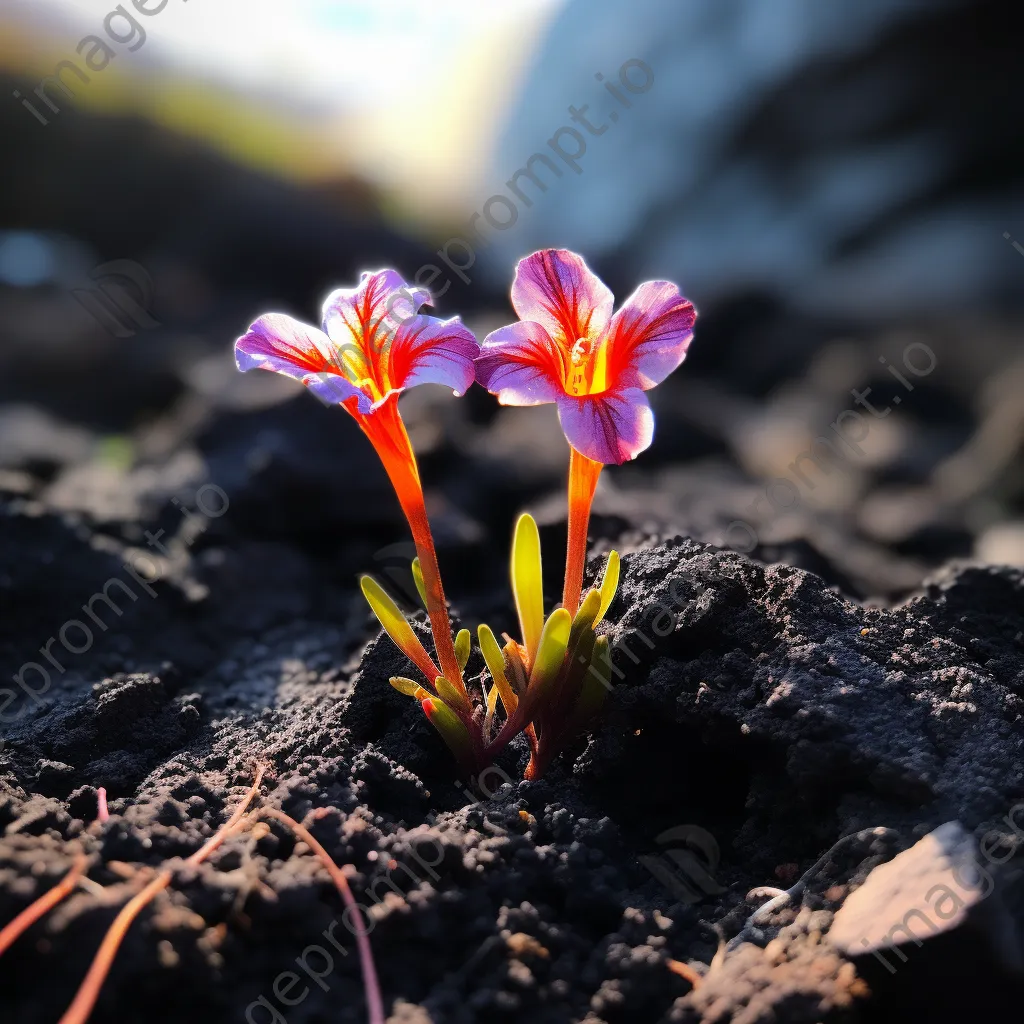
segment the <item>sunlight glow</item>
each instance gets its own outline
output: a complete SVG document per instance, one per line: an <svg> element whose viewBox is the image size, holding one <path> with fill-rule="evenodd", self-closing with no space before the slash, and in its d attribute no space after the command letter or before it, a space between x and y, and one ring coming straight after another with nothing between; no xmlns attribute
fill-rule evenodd
<svg viewBox="0 0 1024 1024"><path fill-rule="evenodd" d="M133 42L128 22L116 19L111 32L103 27L118 4L113 0L6 0L0 27L14 26L29 39L29 46L6 53L6 59L33 75L50 74L59 60L83 61L75 47L89 34L104 40L116 54L79 97L84 107L137 110L172 123L167 107L175 102L195 120L206 119L195 131L210 136L241 99L240 118L275 119L293 133L315 132L315 151L305 163L313 177L341 169L353 171L417 202L445 201L444 193L457 194L480 169L497 120L519 80L538 35L562 0L301 0L165 0L144 0L155 13L140 15L129 1L122 5L141 24ZM119 44L108 37L120 34L128 41ZM302 172L282 160L289 173Z"/></svg>

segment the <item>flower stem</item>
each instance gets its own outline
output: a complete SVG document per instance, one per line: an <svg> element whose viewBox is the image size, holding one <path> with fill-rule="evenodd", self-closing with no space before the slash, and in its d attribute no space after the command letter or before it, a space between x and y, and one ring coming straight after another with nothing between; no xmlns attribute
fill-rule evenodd
<svg viewBox="0 0 1024 1024"><path fill-rule="evenodd" d="M570 447L568 487L568 530L566 564L562 604L573 616L578 611L582 587L590 512L597 483L603 464L589 459Z"/></svg>
<svg viewBox="0 0 1024 1024"><path fill-rule="evenodd" d="M376 450L391 481L410 528L420 563L427 600L427 609L436 651L442 674L466 696L466 714L470 713L471 707L456 654L435 548L427 517L424 498L415 454L397 407L397 399L393 397L368 416L356 416L357 420Z"/></svg>

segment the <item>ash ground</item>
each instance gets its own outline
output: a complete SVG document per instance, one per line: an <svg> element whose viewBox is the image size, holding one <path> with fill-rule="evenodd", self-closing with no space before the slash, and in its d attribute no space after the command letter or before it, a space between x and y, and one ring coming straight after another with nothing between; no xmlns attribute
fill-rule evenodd
<svg viewBox="0 0 1024 1024"><path fill-rule="evenodd" d="M626 553L621 591L610 613L622 677L600 728L557 761L546 778L472 800L418 707L386 684L405 667L386 639L377 638L354 584L360 571L406 588L407 535L381 469L346 415L267 381L228 381L215 397L182 370L161 399L150 362L120 369L156 409L113 430L100 414L22 403L1 409L0 650L7 678L33 661L50 677L45 693L7 705L0 762L0 921L7 921L65 872L78 846L98 856L90 877L109 889L83 888L0 959L3 1020L26 1024L57 1021L138 872L193 852L231 812L262 761L271 766L262 799L307 820L373 914L373 947L389 1012L405 1023L890 1020L899 1000L827 944L831 916L873 867L950 818L983 833L1023 799L1024 579L1013 563L1023 493L1016 448L986 449L989 422L1017 398L996 384L1014 360L1013 325L919 326L939 365L891 416L871 421L864 455L816 474L788 511L758 499L810 440L794 427L794 397L813 378L821 430L851 406L849 386L899 387L872 374L876 351L899 357L909 336L865 333L858 342L818 346L824 326L779 317L715 321L680 373L655 394L659 439L637 465L607 471L593 521L594 573L611 545ZM186 873L131 927L92 1022L365 1020L358 966L337 897L322 871L277 827L263 837L236 836L203 868ZM541 518L550 600L557 600L565 451L551 410L499 410L481 393L456 402L426 389L403 400L428 487L445 579L457 617L511 629L504 552L515 514L528 507ZM810 881L801 906L776 913L761 938L720 959L697 991L667 964L679 960L702 972L755 906L743 898L754 886L787 885L844 835L882 825L893 831L846 846ZM708 831L720 846L716 891L691 904L649 872L640 857L665 856L658 835L687 823ZM327 931L340 941L319 985L303 974L288 1007L273 986ZM756 365L733 361L780 337L772 373L787 384L766 391ZM229 496L224 513L203 521L184 514L206 483ZM716 545L740 517L759 535L750 558ZM89 650L70 654L59 633L73 619L93 628ZM81 608L112 579L118 615L100 601L91 620ZM499 766L518 780L526 752L516 745ZM109 792L112 820L95 825L97 786ZM965 1009L948 999L930 1018L962 1020ZM781 462L757 441L766 431L780 442ZM1005 903L1016 914L1012 874ZM203 378L226 369L218 355Z"/></svg>

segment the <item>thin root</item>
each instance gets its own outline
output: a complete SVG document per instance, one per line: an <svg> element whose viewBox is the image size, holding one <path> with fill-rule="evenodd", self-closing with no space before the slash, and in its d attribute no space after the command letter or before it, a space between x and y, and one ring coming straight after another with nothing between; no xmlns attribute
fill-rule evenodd
<svg viewBox="0 0 1024 1024"><path fill-rule="evenodd" d="M774 894L771 899L753 912L747 920L743 928L724 948L730 952L745 941L754 938L759 939L763 938L758 927L770 913L789 903L801 899L809 881L818 873L838 850L852 841L897 834L895 830L883 827L874 827L849 834L841 838L810 867L790 889L782 890L771 887L762 887L752 890L747 898L761 895Z"/></svg>
<svg viewBox="0 0 1024 1024"><path fill-rule="evenodd" d="M703 976L687 963L678 960L670 959L666 964L670 971L683 978L690 983L691 987L695 990L699 987L703 980Z"/></svg>
<svg viewBox="0 0 1024 1024"><path fill-rule="evenodd" d="M85 1024L91 1014L123 938L136 917L172 881L172 871L163 870L122 908L107 932L85 978L59 1024ZM242 802L225 825L185 862L192 867L200 864L214 852L234 829L259 791L265 768L259 767L253 785Z"/></svg>
<svg viewBox="0 0 1024 1024"><path fill-rule="evenodd" d="M97 822L104 823L109 820L109 814L106 789L100 786L97 791Z"/></svg>
<svg viewBox="0 0 1024 1024"><path fill-rule="evenodd" d="M37 899L0 931L0 956L20 937L20 935L73 891L83 876L88 864L88 859L85 854L80 853L76 857L72 867L60 882Z"/></svg>
<svg viewBox="0 0 1024 1024"><path fill-rule="evenodd" d="M280 810L267 807L256 813L262 816L268 816L286 825L302 840L322 863L330 875L344 903L355 919L355 936L359 952L370 1024L385 1024L383 1002L367 933L359 914L358 907L344 874L331 858L323 847L302 824Z"/></svg>

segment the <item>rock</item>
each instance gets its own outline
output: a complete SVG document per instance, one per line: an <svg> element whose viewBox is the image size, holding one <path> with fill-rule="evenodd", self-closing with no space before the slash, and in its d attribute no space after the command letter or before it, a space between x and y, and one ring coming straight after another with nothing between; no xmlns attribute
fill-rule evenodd
<svg viewBox="0 0 1024 1024"><path fill-rule="evenodd" d="M598 133L575 124L585 149L576 164L534 165L546 191L524 178L515 231L494 234L494 264L504 264L533 248L559 244L602 258L609 269L683 281L689 294L704 300L748 286L808 306L870 315L997 297L1018 286L1020 269L998 243L1024 205L1021 154L1009 157L1010 134L1024 100L981 69L1017 60L1008 39L1020 12L1007 0L929 4L908 0L882 0L842 9L805 0L763 6L756 0L639 0L624 18L618 0L574 0L555 17L496 153L490 191L514 195L504 184L535 153L552 154L547 144L561 125L572 128L568 104L581 108ZM648 64L654 82L645 90L625 94L619 68L636 58ZM628 109L594 80L596 74L626 97ZM645 72L635 65L624 74L641 87ZM582 149L566 132L560 142L569 153ZM960 170L968 165L979 178L969 184Z"/></svg>
<svg viewBox="0 0 1024 1024"><path fill-rule="evenodd" d="M829 934L830 943L857 964L858 970L867 980L880 1011L895 1014L905 1006L926 1014L928 1019L956 1019L959 1011L977 1013L1004 1006L1024 995L1024 961L1019 930L1002 890L999 865L1015 852L1011 842L989 845L989 833L982 850L959 822L947 822L890 861L875 868L835 915ZM936 983L953 974L971 979L970 986Z"/></svg>
<svg viewBox="0 0 1024 1024"><path fill-rule="evenodd" d="M921 950L930 938L962 930L961 940L972 944L980 938L988 944L992 955L1008 967L1017 970L1024 968L1024 957L996 888L994 870L998 862L981 856L973 836L957 822L947 822L889 862L874 869L864 884L851 895L836 915L829 934L832 942L851 959L871 954L894 974L898 964L889 965L894 958L906 964L911 941Z"/></svg>

